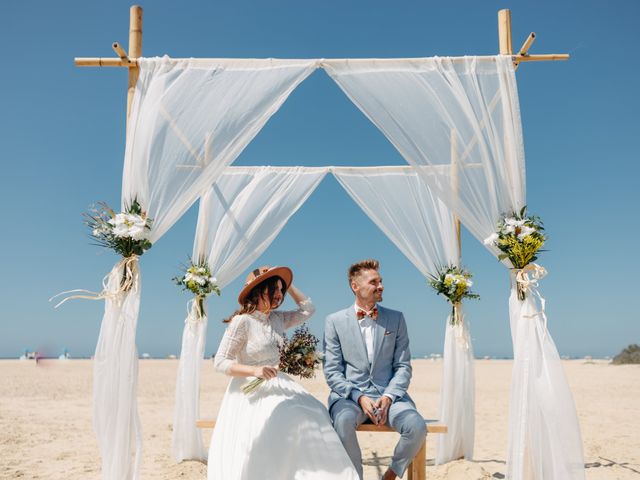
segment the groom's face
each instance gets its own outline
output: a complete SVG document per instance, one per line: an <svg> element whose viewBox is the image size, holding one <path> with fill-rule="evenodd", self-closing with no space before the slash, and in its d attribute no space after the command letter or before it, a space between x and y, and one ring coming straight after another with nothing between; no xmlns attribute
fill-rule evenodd
<svg viewBox="0 0 640 480"><path fill-rule="evenodd" d="M384 288L381 277L378 271L370 269L361 271L359 275L355 277L352 286L353 291L360 302L367 304L377 303L382 301L382 295Z"/></svg>

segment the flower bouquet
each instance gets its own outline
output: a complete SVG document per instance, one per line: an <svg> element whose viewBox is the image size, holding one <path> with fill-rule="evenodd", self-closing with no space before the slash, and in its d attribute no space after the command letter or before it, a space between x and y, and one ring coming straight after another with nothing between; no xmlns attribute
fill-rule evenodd
<svg viewBox="0 0 640 480"><path fill-rule="evenodd" d="M280 354L279 369L283 372L303 378L312 378L315 374L315 367L321 363L322 359L322 353L316 350L319 339L309 332L307 327L303 324L294 331L291 340L284 339L284 341L280 347ZM262 378L256 378L243 386L242 391L246 394L253 392L266 380Z"/></svg>
<svg viewBox="0 0 640 480"><path fill-rule="evenodd" d="M485 245L495 245L502 253L498 256L499 260L509 259L514 269L518 271L522 270L537 259L537 255L546 241L543 224L539 217L527 215L526 205L518 212L512 212L504 216L497 224L497 231L484 240ZM525 300L526 292L518 282L518 296L520 300Z"/></svg>
<svg viewBox="0 0 640 480"><path fill-rule="evenodd" d="M98 246L109 248L126 258L134 255L141 256L145 250L150 249L152 245L148 238L151 229L152 221L142 209L138 201L134 199L124 212L117 213L104 202L100 202L84 215L86 224L91 230L91 236L96 242Z"/></svg>
<svg viewBox="0 0 640 480"><path fill-rule="evenodd" d="M184 273L180 276L174 277L172 280L178 285L183 287L183 290L189 290L195 295L199 311L199 316L202 317L204 313L204 300L209 294L214 293L220 295L220 289L216 282L216 278L212 276L208 263L203 259L199 259L196 263L190 258L189 265L184 267Z"/></svg>
<svg viewBox="0 0 640 480"><path fill-rule="evenodd" d="M120 283L120 290L124 292L128 291L134 283L135 271L137 267L137 257L142 255L144 251L150 249L152 245L148 238L152 225L152 221L142 209L137 199L135 197L130 205L126 207L124 212L117 213L104 202L99 203L84 214L86 224L91 230L90 235L98 246L111 249L122 256L122 279Z"/></svg>
<svg viewBox="0 0 640 480"><path fill-rule="evenodd" d="M440 268L437 275L431 277L429 281L430 285L435 289L437 293L445 296L452 305L451 325L457 325L460 321L458 308L463 298L479 299L480 296L470 291L470 288L473 284L472 279L472 274L463 268L455 265L451 265Z"/></svg>

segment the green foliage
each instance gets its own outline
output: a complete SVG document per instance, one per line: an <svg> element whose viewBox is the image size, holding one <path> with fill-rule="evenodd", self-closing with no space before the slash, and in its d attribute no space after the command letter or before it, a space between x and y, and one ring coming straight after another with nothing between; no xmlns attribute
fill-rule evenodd
<svg viewBox="0 0 640 480"><path fill-rule="evenodd" d="M613 358L612 363L617 365L624 364L640 364L640 345L636 344L632 344L627 347L623 349L620 353Z"/></svg>

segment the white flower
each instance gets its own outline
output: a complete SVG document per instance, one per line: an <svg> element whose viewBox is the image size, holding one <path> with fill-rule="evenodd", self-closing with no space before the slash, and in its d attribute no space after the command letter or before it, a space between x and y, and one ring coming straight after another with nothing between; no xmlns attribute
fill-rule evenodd
<svg viewBox="0 0 640 480"><path fill-rule="evenodd" d="M135 214L120 213L108 221L109 224L113 225L113 234L118 237L129 237L135 240L141 240L145 238L147 234L146 224L146 220L140 216Z"/></svg>
<svg viewBox="0 0 640 480"><path fill-rule="evenodd" d="M522 241L528 236L536 232L536 229L525 225L521 227L520 232L517 236L518 240Z"/></svg>
<svg viewBox="0 0 640 480"><path fill-rule="evenodd" d="M486 245L491 245L495 243L498 239L499 237L497 233L492 233L490 236L485 239L483 243Z"/></svg>
<svg viewBox="0 0 640 480"><path fill-rule="evenodd" d="M210 278L209 276L209 281L211 284L215 284L217 281L216 277L211 276Z"/></svg>
<svg viewBox="0 0 640 480"><path fill-rule="evenodd" d="M519 220L513 217L507 217L504 222L506 226L507 225L515 227L520 227L524 225L525 221L526 220Z"/></svg>

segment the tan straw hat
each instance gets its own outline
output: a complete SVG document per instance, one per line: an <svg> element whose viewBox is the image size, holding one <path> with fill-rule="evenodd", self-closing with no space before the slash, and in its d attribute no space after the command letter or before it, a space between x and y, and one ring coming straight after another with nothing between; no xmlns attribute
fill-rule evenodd
<svg viewBox="0 0 640 480"><path fill-rule="evenodd" d="M243 305L245 298L255 286L272 277L277 276L283 280L287 289L291 285L293 274L290 268L286 267L278 267L262 266L250 272L246 279L245 284L238 297L238 301L240 305Z"/></svg>

